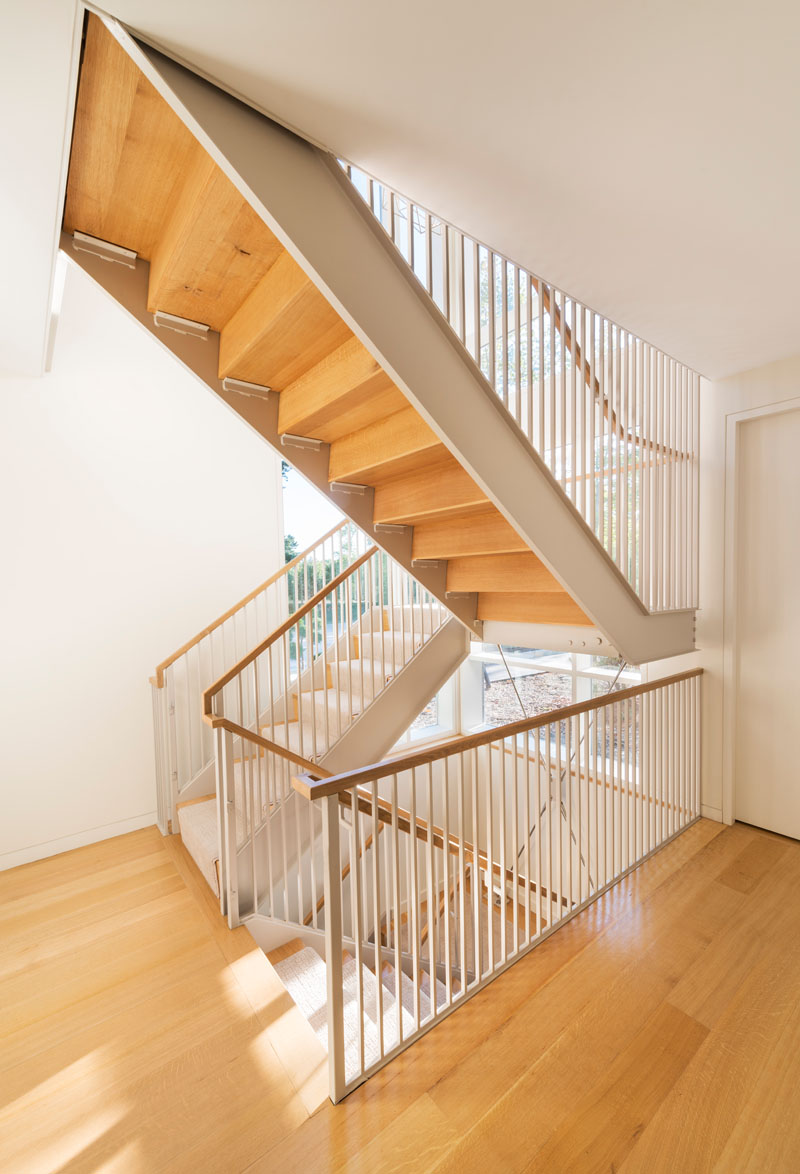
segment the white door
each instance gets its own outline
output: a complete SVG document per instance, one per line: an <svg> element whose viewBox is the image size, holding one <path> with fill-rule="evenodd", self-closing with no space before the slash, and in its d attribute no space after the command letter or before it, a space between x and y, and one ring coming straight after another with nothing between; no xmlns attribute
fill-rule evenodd
<svg viewBox="0 0 800 1174"><path fill-rule="evenodd" d="M800 410L756 417L739 425L739 458L737 464L737 601L736 606L737 680L734 774L734 807L736 819L800 839Z"/></svg>

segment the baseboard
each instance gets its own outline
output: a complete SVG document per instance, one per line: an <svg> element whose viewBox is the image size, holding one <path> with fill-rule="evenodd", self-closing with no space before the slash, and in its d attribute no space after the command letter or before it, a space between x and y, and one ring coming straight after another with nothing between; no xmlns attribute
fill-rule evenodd
<svg viewBox="0 0 800 1174"><path fill-rule="evenodd" d="M78 848L156 824L156 810L138 816L78 832L71 835L0 854L0 871L2 871Z"/></svg>
<svg viewBox="0 0 800 1174"><path fill-rule="evenodd" d="M703 818L707 818L719 822L723 822L722 809L704 804L701 804L701 814Z"/></svg>

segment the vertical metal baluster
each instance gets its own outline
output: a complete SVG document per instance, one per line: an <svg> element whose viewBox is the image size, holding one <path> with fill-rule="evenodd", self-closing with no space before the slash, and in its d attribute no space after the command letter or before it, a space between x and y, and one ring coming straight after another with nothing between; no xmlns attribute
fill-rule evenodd
<svg viewBox="0 0 800 1174"><path fill-rule="evenodd" d="M598 749L599 745L598 732L600 721L600 710L596 710L591 716L590 722L591 734L592 793L594 801L594 887L596 893L601 887L600 858L600 793L601 779Z"/></svg>
<svg viewBox="0 0 800 1174"><path fill-rule="evenodd" d="M394 951L394 966L396 977L396 1016L398 1040L402 1033L402 993L400 984L404 981L401 956L402 948L400 926L401 907L400 890L400 857L397 774L392 774L390 778L391 810L391 846L392 868L391 881L392 903L392 943ZM387 879L387 904L388 902L389 884Z"/></svg>
<svg viewBox="0 0 800 1174"><path fill-rule="evenodd" d="M363 926L362 854L360 816L358 804L358 788L351 790L352 814L351 834L353 839L353 860L350 875L354 880L353 921L353 928L355 963L357 975L356 994L359 1046L359 1069L362 1073L365 1067L364 1024L366 1016L364 1001L362 945L364 939Z"/></svg>
<svg viewBox="0 0 800 1174"><path fill-rule="evenodd" d="M487 918L488 966L490 974L494 969L494 938L492 920L493 894L494 860L493 804L494 794L494 780L493 753L496 743L487 744L487 864L486 875L487 897Z"/></svg>
<svg viewBox="0 0 800 1174"><path fill-rule="evenodd" d="M466 942L467 923L466 910L466 870L464 845L465 841L465 788L463 754L459 753L456 758L457 814L458 822L458 881L459 893L458 908L461 980L462 992L466 992L468 981Z"/></svg>
<svg viewBox="0 0 800 1174"><path fill-rule="evenodd" d="M433 794L432 763L428 762L427 767L427 798L428 820L427 849L427 873L426 877L428 898L427 910L428 930L428 957L430 986L431 1016L435 1019L438 1012L438 1006L436 984L436 960L438 956L437 920L436 915L438 900L434 855L433 828L435 823Z"/></svg>
<svg viewBox="0 0 800 1174"><path fill-rule="evenodd" d="M615 735L616 739L615 770L617 781L618 852L617 875L621 874L625 867L625 829L624 797L623 793L624 781L623 777L624 769L624 735L623 706L618 701L615 705Z"/></svg>
<svg viewBox="0 0 800 1174"><path fill-rule="evenodd" d="M531 772L530 733L526 731L522 734L524 750L525 772L523 803L523 826L525 841L525 942L529 943L532 937L531 930L531 885L532 876L531 859L531 848L532 830L530 811ZM538 810L536 820L538 826Z"/></svg>
<svg viewBox="0 0 800 1174"><path fill-rule="evenodd" d="M535 447L534 410L533 371L533 353L532 349L533 337L533 310L532 303L533 285L530 273L525 273L526 311L525 317L526 331L526 387L528 411L526 433L530 443Z"/></svg>
<svg viewBox="0 0 800 1174"><path fill-rule="evenodd" d="M510 739L513 758L513 805L511 827L513 896L512 897L513 931L512 938L514 954L519 951L519 904L518 899L519 887L519 756L516 735ZM505 919L507 909L506 884L503 888L503 915Z"/></svg>
<svg viewBox="0 0 800 1174"><path fill-rule="evenodd" d="M577 830L576 834L578 859L578 904L584 900L584 874L588 866L588 862L584 853L584 835L583 802L584 785L582 781L585 776L583 768L582 760L586 753L586 742L585 715L577 715L575 719L576 756L577 818Z"/></svg>
<svg viewBox="0 0 800 1174"><path fill-rule="evenodd" d="M541 935L543 929L542 918L542 888L543 880L542 857L542 831L543 809L541 790L542 757L541 750L541 733L547 734L548 728L546 725L543 729L537 729L534 733L536 750L535 759L534 792L535 800L534 804L536 837L535 863L536 903L536 936ZM552 893L548 882L548 901L552 901ZM548 912L548 925L552 919L552 914Z"/></svg>
<svg viewBox="0 0 800 1174"><path fill-rule="evenodd" d="M359 650L360 654L357 661L360 675L360 697L358 709L359 713L363 712L366 707L365 680L365 664L363 636L363 616L370 606L368 587L369 577L369 563L356 570L355 575L356 607L359 638ZM351 661L350 668L350 676L355 667L355 663ZM373 682L372 697L375 696L373 672ZM369 664L373 666L372 657Z"/></svg>
<svg viewBox="0 0 800 1174"><path fill-rule="evenodd" d="M459 337L466 346L466 268L465 239L462 233L457 233L459 261L458 301L459 315Z"/></svg>
<svg viewBox="0 0 800 1174"><path fill-rule="evenodd" d="M415 1029L419 1029L420 1015L420 1002L419 998L421 977L420 968L420 897L418 849L416 832L417 828L418 812L416 771L412 768L410 775L410 801L411 831L409 839L411 858L410 886L411 900L408 916L409 935L412 953L412 983ZM426 835L432 837L432 826L429 819Z"/></svg>
<svg viewBox="0 0 800 1174"><path fill-rule="evenodd" d="M576 304L574 300L570 300L571 310L570 357L570 382L571 416L570 442L571 488L570 494L573 504L578 505L578 498L577 481L579 461L578 453L577 410L577 371L576 348L578 325L578 317Z"/></svg>
<svg viewBox="0 0 800 1174"><path fill-rule="evenodd" d="M453 1001L453 977L452 972L453 952L451 915L449 889L450 883L450 862L449 858L450 838L450 824L449 763L446 758L443 763L443 834L444 843L443 852L443 890L442 895L444 930L444 940L446 948L446 966L445 981L448 1005Z"/></svg>
<svg viewBox="0 0 800 1174"><path fill-rule="evenodd" d="M373 780L371 786L372 842L373 919L375 952L374 960L376 1005L379 1051L381 1058L385 1053L383 997L384 990L382 978L383 959L381 941L380 872L379 822L378 809L378 780ZM401 976L398 972L395 976L396 989L395 994L397 1002L401 1000ZM387 916L386 924L387 940L388 944L389 921ZM397 1043L401 1043L401 1037L398 1033Z"/></svg>
<svg viewBox="0 0 800 1174"><path fill-rule="evenodd" d="M565 737L565 744L564 757L566 765L565 779L566 787L566 798L565 803L567 831L567 866L568 888L568 906L570 910L574 907L574 869L573 848L574 832L573 828L574 810L574 805L572 749L573 739L573 727L572 718L564 721Z"/></svg>
<svg viewBox="0 0 800 1174"><path fill-rule="evenodd" d="M473 241L473 296L474 302L473 306L474 328L474 357L479 369L481 366L481 326L480 271L480 251L477 241Z"/></svg>
<svg viewBox="0 0 800 1174"><path fill-rule="evenodd" d="M499 798L500 808L498 816L499 850L499 876L501 900L500 909L500 948L501 960L505 961L508 955L507 940L506 902L507 882L507 841L508 827L507 804L507 739L503 738L498 744L501 764L499 786ZM494 896L493 891L490 897L490 909L494 909Z"/></svg>
<svg viewBox="0 0 800 1174"><path fill-rule="evenodd" d="M341 947L343 932L339 810L339 796L333 795L322 800L323 838L325 858L325 875L324 890L326 917L325 941L326 945L326 995L328 1026L329 1076L331 1097L336 1102L344 1095L346 1083L342 987L343 988Z"/></svg>
<svg viewBox="0 0 800 1174"><path fill-rule="evenodd" d="M481 880L480 876L479 793L479 754L477 748L473 748L471 765L472 785L472 829L473 855L471 864L472 874L473 922L473 946L476 981L480 982L483 974L482 946L480 928Z"/></svg>
<svg viewBox="0 0 800 1174"><path fill-rule="evenodd" d="M498 392L496 373L496 293L495 254L487 248L488 305L488 379L494 390Z"/></svg>
<svg viewBox="0 0 800 1174"><path fill-rule="evenodd" d="M538 279L536 283L537 297L538 329L537 349L538 369L537 375L538 397L538 417L539 423L537 447L540 456L545 460L546 440L545 397L544 366L544 283Z"/></svg>
<svg viewBox="0 0 800 1174"><path fill-rule="evenodd" d="M353 629L352 586L353 576L349 576L343 583L344 604L346 612L346 619L344 630L349 649L353 636ZM354 666L352 661L348 664L347 679L347 706L345 727L349 728L352 723L352 717L354 705L353 698L353 684ZM357 569L355 576L357 581L358 575Z"/></svg>

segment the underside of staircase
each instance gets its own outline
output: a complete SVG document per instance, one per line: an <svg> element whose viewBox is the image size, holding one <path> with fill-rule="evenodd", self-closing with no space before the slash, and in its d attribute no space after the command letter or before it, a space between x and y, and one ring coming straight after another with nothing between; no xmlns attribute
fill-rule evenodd
<svg viewBox="0 0 800 1174"><path fill-rule="evenodd" d="M434 593L476 634L494 624L510 643L511 625L541 645L543 625L553 630L547 646L615 648L635 662L688 649L692 644L692 616L649 615L492 395L479 372L409 275L403 272L334 162L169 61L138 45L112 22L88 16L64 215L63 246L229 404ZM211 103L241 120L227 158L218 146ZM127 262L110 265L76 232L131 252ZM258 178L285 184L282 190L258 194ZM354 252L347 234L360 238ZM375 282L387 282L386 299Z"/></svg>
<svg viewBox="0 0 800 1174"><path fill-rule="evenodd" d="M323 666L318 650L314 672L323 668L325 689L311 689L311 673L303 673L292 684L287 698L270 699L259 715L258 732L271 743L327 770L351 769L365 761L382 759L444 682L451 677L468 654L469 642L463 626L451 618L435 631L430 631L420 608L406 610L402 616L387 608L375 608L354 620L337 656L328 645L329 662ZM219 797L217 791L186 798L176 805L177 829L197 866L217 897L221 897ZM245 829L254 814L257 823L290 816L294 824L301 801L293 790L269 796L253 783L253 762L244 753L240 739L232 767L237 844L246 838ZM261 810L251 813L250 803L261 804ZM398 632L398 618L404 623Z"/></svg>

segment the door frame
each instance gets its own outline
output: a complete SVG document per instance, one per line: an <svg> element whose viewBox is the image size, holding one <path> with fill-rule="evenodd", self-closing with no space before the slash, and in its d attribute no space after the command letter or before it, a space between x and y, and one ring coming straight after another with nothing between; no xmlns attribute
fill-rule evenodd
<svg viewBox="0 0 800 1174"><path fill-rule="evenodd" d="M737 705L738 601L737 569L738 565L738 528L739 524L738 495L740 471L740 429L745 423L760 417L781 415L800 410L800 396L729 414L725 418L724 560L723 631L722 734L722 818L724 823L733 824L735 817L736 738Z"/></svg>

